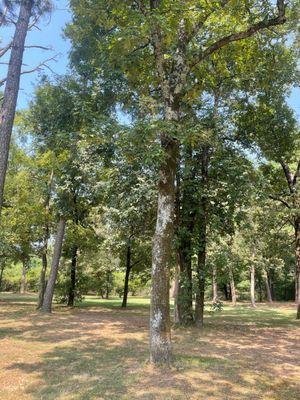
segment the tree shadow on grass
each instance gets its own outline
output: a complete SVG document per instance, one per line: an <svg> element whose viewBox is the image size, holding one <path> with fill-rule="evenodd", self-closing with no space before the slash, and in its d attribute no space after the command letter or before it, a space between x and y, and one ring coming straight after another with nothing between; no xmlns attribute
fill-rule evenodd
<svg viewBox="0 0 300 400"><path fill-rule="evenodd" d="M9 369L19 369L28 374L38 373L41 383L32 385L25 391L35 399L45 399L49 400L53 399L68 398L81 400L90 399L115 399L126 398L127 386L135 384L136 376L132 371L138 371L140 365L146 362L147 353L143 342L136 340L126 340L121 345L113 346L109 340L98 339L93 341L80 341L76 344L71 346L57 347L52 351L44 354L41 362L33 363L16 363L10 366Z"/></svg>

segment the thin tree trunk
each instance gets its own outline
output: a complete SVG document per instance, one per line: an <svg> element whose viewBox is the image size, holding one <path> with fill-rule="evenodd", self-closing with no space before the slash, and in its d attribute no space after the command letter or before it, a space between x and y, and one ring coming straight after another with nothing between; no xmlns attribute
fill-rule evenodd
<svg viewBox="0 0 300 400"><path fill-rule="evenodd" d="M41 309L42 312L51 313L52 307L52 301L54 293L54 289L57 276L58 270L61 254L63 241L64 237L66 222L64 219L61 219L58 225L57 234L55 242L53 257L51 266L50 275L48 280L46 289L43 302Z"/></svg>
<svg viewBox="0 0 300 400"><path fill-rule="evenodd" d="M21 2L19 16L17 21L12 45L4 94L0 114L0 217L3 203L3 196L5 179L7 168L11 135L15 114L18 95L19 90L21 70L24 50L25 41L28 29L33 4L33 0L25 0Z"/></svg>
<svg viewBox="0 0 300 400"><path fill-rule="evenodd" d="M6 266L5 261L3 261L1 266L0 277L0 292L2 291L2 287L3 275L5 267Z"/></svg>
<svg viewBox="0 0 300 400"><path fill-rule="evenodd" d="M195 312L195 325L200 328L202 328L204 324L204 305L205 283L205 277L206 255L206 249L199 251L198 255L197 272L196 270L197 276L197 287L196 291Z"/></svg>
<svg viewBox="0 0 300 400"><path fill-rule="evenodd" d="M47 259L47 245L45 242L44 245L42 255L42 267L40 275L39 288L39 293L37 309L40 309L42 306L45 292L46 286L46 274L48 262ZM47 241L48 243L48 238Z"/></svg>
<svg viewBox="0 0 300 400"><path fill-rule="evenodd" d="M200 200L199 223L199 243L198 258L196 274L197 284L196 291L195 314L195 323L197 327L203 327L204 317L204 304L205 284L206 262L207 231L207 196L206 192L208 187L208 173L209 153L208 155L209 148L205 145L203 148L201 160L201 171L202 189L204 194L202 195Z"/></svg>
<svg viewBox="0 0 300 400"><path fill-rule="evenodd" d="M212 270L212 302L215 303L217 302L218 298L218 294L217 277L217 269L215 265L213 265Z"/></svg>
<svg viewBox="0 0 300 400"><path fill-rule="evenodd" d="M174 304L174 316L173 316L175 325L180 323L178 307L178 300L179 280L179 275L180 271L179 258L178 252L177 251L176 258L177 258L175 266L174 288L173 292Z"/></svg>
<svg viewBox="0 0 300 400"><path fill-rule="evenodd" d="M178 150L178 146L177 141L168 136L162 136L162 146L165 150L166 158L160 168L159 174L158 197L156 228L153 240L152 255L152 284L151 297L150 320L150 361L156 364L170 364L172 359L171 340L170 321L169 298L169 264L171 253L174 223L175 183L175 177L177 164Z"/></svg>
<svg viewBox="0 0 300 400"><path fill-rule="evenodd" d="M20 290L20 294L25 294L26 292L26 288L27 284L26 277L28 264L28 260L26 259L24 259L23 262L22 272L21 279Z"/></svg>
<svg viewBox="0 0 300 400"><path fill-rule="evenodd" d="M229 277L230 283L231 297L232 305L235 306L237 301L237 298L235 284L233 272L231 264L229 267Z"/></svg>
<svg viewBox="0 0 300 400"><path fill-rule="evenodd" d="M70 307L74 307L75 298L76 284L76 280L77 256L78 248L75 244L72 248L71 262L70 277L70 285L68 297L68 301L67 305Z"/></svg>
<svg viewBox="0 0 300 400"><path fill-rule="evenodd" d="M225 300L229 300L229 297L227 284L223 284L223 288Z"/></svg>
<svg viewBox="0 0 300 400"><path fill-rule="evenodd" d="M250 271L250 291L251 303L252 307L256 307L255 300L255 268L253 263L252 263Z"/></svg>
<svg viewBox="0 0 300 400"><path fill-rule="evenodd" d="M50 233L49 222L49 209L51 194L54 172L52 168L49 178L47 186L47 195L45 199L44 205L45 209L45 219L46 217L44 228L44 233L42 253L42 267L40 275L39 288L39 296L38 300L37 309L39 309L42 307L46 286L46 275L48 264L47 256L48 254L48 242Z"/></svg>
<svg viewBox="0 0 300 400"><path fill-rule="evenodd" d="M295 281L296 279L296 293L297 313L297 319L300 319L300 218L296 218L295 221L295 244L296 242L295 248L296 268Z"/></svg>
<svg viewBox="0 0 300 400"><path fill-rule="evenodd" d="M272 303L273 302L271 290L269 282L269 279L267 271L264 271L263 273L266 289L268 302Z"/></svg>
<svg viewBox="0 0 300 400"><path fill-rule="evenodd" d="M194 230L196 211L196 206L194 198L195 196L195 177L196 169L194 165L192 148L190 145L186 145L184 149L184 156L185 172L183 172L181 181L177 179L178 183L177 185L180 189L181 193L178 194L178 206L179 214L177 230L177 236L179 260L180 267L178 293L178 311L179 323L183 325L189 325L194 322L193 311L193 295L192 272L192 239Z"/></svg>
<svg viewBox="0 0 300 400"><path fill-rule="evenodd" d="M127 245L126 264L126 270L124 284L123 297L122 306L123 308L127 307L128 290L129 286L129 279L131 268L131 241L129 237Z"/></svg>

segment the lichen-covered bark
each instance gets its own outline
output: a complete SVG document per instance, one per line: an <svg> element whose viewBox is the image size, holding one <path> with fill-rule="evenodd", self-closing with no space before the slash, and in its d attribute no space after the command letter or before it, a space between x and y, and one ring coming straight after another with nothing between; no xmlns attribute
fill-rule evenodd
<svg viewBox="0 0 300 400"><path fill-rule="evenodd" d="M296 218L295 223L295 235L296 243L295 247L296 267L295 279L296 281L296 292L297 312L297 319L300 319L300 218Z"/></svg>
<svg viewBox="0 0 300 400"><path fill-rule="evenodd" d="M26 258L23 259L23 264L21 278L20 290L20 294L24 294L26 293L27 279L26 279L28 264L28 259Z"/></svg>
<svg viewBox="0 0 300 400"><path fill-rule="evenodd" d="M63 241L65 230L66 221L63 219L61 219L58 224L57 234L55 241L53 257L51 266L50 275L48 280L46 289L43 301L43 304L40 310L47 313L51 313L52 307L52 301L54 293L54 288L57 276L60 259Z"/></svg>
<svg viewBox="0 0 300 400"><path fill-rule="evenodd" d="M265 271L263 272L265 284L267 295L268 302L272 302L273 301L272 296L271 288L270 286L269 279L267 271Z"/></svg>
<svg viewBox="0 0 300 400"><path fill-rule="evenodd" d="M168 136L162 135L162 146L165 151L166 157L160 168L156 227L153 240L152 259L152 282L151 299L150 322L150 361L156 364L170 364L172 359L171 342L169 302L169 275L168 264L170 260L173 234L174 216L175 188L175 178L177 159L177 142Z"/></svg>
<svg viewBox="0 0 300 400"><path fill-rule="evenodd" d="M17 21L12 45L4 94L0 112L0 216L3 203L3 195L5 179L8 161L9 149L17 101L19 89L21 71L24 49L25 42L33 4L33 0L25 0L21 2L19 16Z"/></svg>
<svg viewBox="0 0 300 400"><path fill-rule="evenodd" d="M212 271L212 300L214 304L218 299L218 293L217 276L217 267L214 265L213 264Z"/></svg>
<svg viewBox="0 0 300 400"><path fill-rule="evenodd" d="M231 296L232 305L234 305L235 307L237 299L236 292L234 277L232 267L230 264L229 269L229 278L230 282Z"/></svg>

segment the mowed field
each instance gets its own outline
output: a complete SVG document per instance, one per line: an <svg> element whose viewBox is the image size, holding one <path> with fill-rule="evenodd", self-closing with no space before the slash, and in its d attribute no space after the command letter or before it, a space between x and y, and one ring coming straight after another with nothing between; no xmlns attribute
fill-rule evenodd
<svg viewBox="0 0 300 400"><path fill-rule="evenodd" d="M261 304L254 310L247 304L241 304L233 308L226 304L223 311L212 313L209 307L206 312L206 327L202 330L191 328L174 328L172 332L175 358L172 369L155 369L148 363L148 331L149 299L129 298L129 309L120 309L120 299L100 300L95 297L87 297L81 307L73 309L56 306L52 315L42 315L35 310L36 297L31 295L0 294L0 400L55 399L99 399L112 400L117 399L202 400L300 400L300 324L295 319L295 305L285 303Z"/></svg>

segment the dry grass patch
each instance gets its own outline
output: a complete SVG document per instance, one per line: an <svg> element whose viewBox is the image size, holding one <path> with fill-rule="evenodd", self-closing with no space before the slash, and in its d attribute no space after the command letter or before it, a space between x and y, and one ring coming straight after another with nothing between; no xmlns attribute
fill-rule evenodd
<svg viewBox="0 0 300 400"><path fill-rule="evenodd" d="M126 310L119 309L119 300L99 302L96 298L88 298L81 308L75 309L56 307L52 316L42 315L35 311L34 296L2 295L0 305L0 399L10 400L21 399L99 399L112 400L116 399L131 400L145 399L170 400L210 400L300 400L300 325L294 318L295 308L289 304L260 305L255 311L245 304L234 308L226 306L223 312L213 314L207 311L206 326L201 332L194 328L173 330L175 360L172 369L154 369L148 362L148 299L130 299L131 306Z"/></svg>

